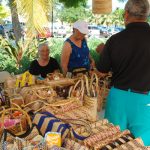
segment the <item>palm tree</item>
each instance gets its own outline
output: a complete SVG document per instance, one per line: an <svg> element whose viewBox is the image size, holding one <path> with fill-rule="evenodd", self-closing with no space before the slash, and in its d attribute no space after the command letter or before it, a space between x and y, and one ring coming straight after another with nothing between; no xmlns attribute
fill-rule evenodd
<svg viewBox="0 0 150 150"><path fill-rule="evenodd" d="M9 6L11 11L12 23L14 34L16 42L18 42L21 38L22 34L20 33L22 32L20 24L19 19L17 8L16 3L15 5L15 0L9 0Z"/></svg>

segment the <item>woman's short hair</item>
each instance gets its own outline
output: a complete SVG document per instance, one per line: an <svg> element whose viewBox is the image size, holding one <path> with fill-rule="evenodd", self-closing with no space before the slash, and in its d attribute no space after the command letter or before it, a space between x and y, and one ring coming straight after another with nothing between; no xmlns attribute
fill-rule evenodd
<svg viewBox="0 0 150 150"><path fill-rule="evenodd" d="M139 18L147 18L149 16L150 10L150 5L148 0L128 0L125 7L125 11L126 11L132 16Z"/></svg>
<svg viewBox="0 0 150 150"><path fill-rule="evenodd" d="M46 47L45 46L49 49L47 50L50 50L47 42L39 44L38 49L38 51L42 49L42 47Z"/></svg>

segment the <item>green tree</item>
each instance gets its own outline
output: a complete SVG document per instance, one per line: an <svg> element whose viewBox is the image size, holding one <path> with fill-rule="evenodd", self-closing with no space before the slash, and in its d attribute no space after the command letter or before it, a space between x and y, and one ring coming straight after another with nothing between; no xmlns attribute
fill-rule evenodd
<svg viewBox="0 0 150 150"><path fill-rule="evenodd" d="M108 26L114 25L117 26L123 26L124 24L123 16L124 10L122 9L116 9L115 11L109 14L94 14L90 15L89 19L87 20L90 22L96 24L100 24Z"/></svg>
<svg viewBox="0 0 150 150"><path fill-rule="evenodd" d="M59 0L59 2L64 4L66 8L67 7L78 7L82 5L82 6L86 6L87 2L87 0Z"/></svg>
<svg viewBox="0 0 150 150"><path fill-rule="evenodd" d="M74 7L66 8L65 7L61 9L63 10L59 11L58 16L58 17L62 23L65 22L66 22L71 24L80 19L83 19L88 21L88 17L89 17L91 13L87 9L82 6L78 7Z"/></svg>

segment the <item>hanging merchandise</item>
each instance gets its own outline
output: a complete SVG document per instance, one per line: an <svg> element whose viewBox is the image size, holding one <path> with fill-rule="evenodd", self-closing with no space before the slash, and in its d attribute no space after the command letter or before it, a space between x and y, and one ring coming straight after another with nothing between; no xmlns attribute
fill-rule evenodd
<svg viewBox="0 0 150 150"><path fill-rule="evenodd" d="M112 0L92 0L92 12L95 14L107 14L112 12Z"/></svg>

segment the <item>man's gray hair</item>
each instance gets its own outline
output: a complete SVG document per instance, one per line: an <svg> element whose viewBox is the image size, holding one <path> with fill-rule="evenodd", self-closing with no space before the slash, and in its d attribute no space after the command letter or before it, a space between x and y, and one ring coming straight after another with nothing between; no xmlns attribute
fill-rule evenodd
<svg viewBox="0 0 150 150"><path fill-rule="evenodd" d="M140 18L145 18L149 16L150 10L150 4L148 0L128 0L125 7L125 11L126 11L132 16Z"/></svg>
<svg viewBox="0 0 150 150"><path fill-rule="evenodd" d="M45 46L50 50L47 42L39 44L38 49L38 51L42 49L42 47L46 47Z"/></svg>

